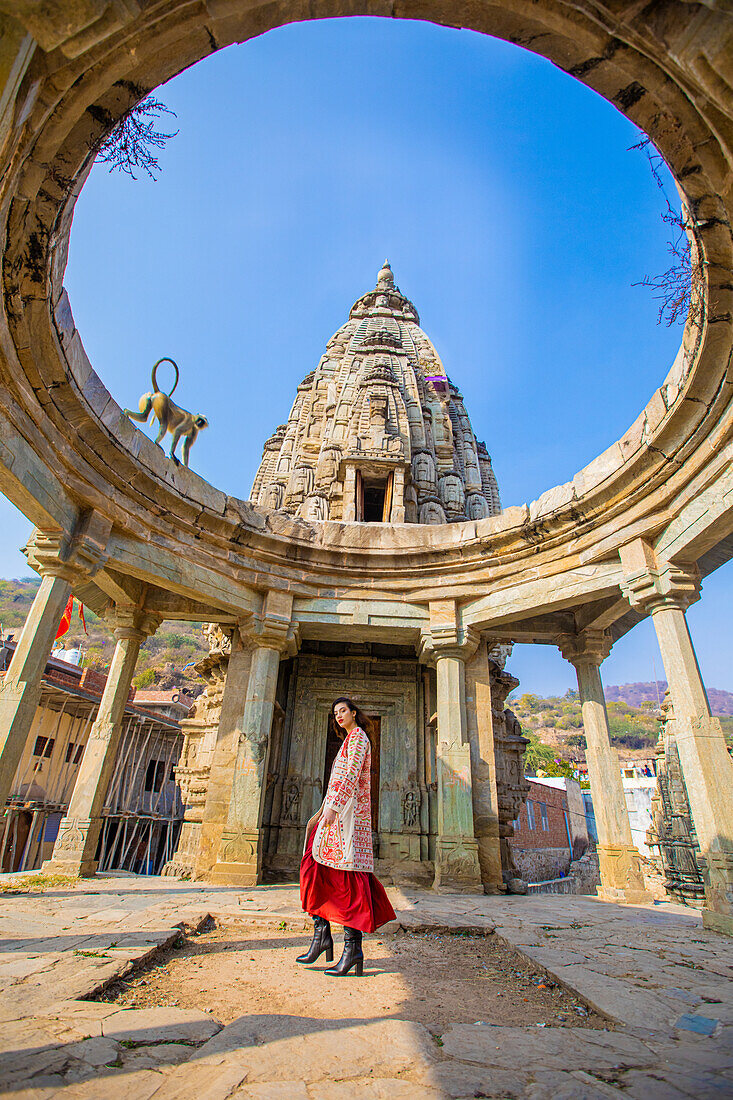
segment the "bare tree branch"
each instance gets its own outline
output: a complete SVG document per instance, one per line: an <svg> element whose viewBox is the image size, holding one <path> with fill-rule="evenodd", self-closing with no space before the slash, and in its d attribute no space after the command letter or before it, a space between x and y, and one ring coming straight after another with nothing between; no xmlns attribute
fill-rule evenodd
<svg viewBox="0 0 733 1100"><path fill-rule="evenodd" d="M653 177L663 196L667 210L661 215L662 220L673 229L673 235L667 243L667 249L673 264L664 272L654 276L647 276L638 283L632 284L651 287L659 304L657 324L665 323L668 328L675 323L684 325L688 318L694 323L701 320L704 302L704 280L703 265L695 254L694 260L689 233L694 225L685 206L679 211L673 207L666 192L660 169L664 163L663 156L652 146L650 137L645 137L630 149L645 151Z"/></svg>
<svg viewBox="0 0 733 1100"><path fill-rule="evenodd" d="M161 171L158 159L152 152L156 149L162 149L168 140L179 132L166 133L156 129L160 115L167 114L175 117L175 112L151 97L146 97L128 111L110 131L100 146L97 155L97 159L110 164L110 171L117 170L124 172L137 180L136 172L143 171L152 179L156 178L155 173Z"/></svg>

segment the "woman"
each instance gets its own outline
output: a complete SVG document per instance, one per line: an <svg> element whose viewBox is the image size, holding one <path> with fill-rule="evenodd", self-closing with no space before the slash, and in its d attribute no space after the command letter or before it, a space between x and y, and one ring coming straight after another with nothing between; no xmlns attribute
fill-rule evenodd
<svg viewBox="0 0 733 1100"><path fill-rule="evenodd" d="M344 976L355 966L357 977L363 974L362 932L370 933L396 916L381 883L374 877L371 826L371 747L368 733L370 721L349 698L341 697L332 705L332 717L343 742L334 762L324 803L308 824L300 877L302 907L313 917L315 927L313 940L307 952L296 959L301 963L313 963L325 950L327 962L333 961L333 943L330 920L344 925L344 949L339 963L325 970L327 975Z"/></svg>

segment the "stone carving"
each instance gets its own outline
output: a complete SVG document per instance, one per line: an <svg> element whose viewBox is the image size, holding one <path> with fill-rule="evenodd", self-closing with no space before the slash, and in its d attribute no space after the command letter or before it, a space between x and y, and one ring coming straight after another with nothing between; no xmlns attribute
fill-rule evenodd
<svg viewBox="0 0 733 1100"><path fill-rule="evenodd" d="M263 506L270 511L276 511L282 508L285 492L284 485L279 482L272 482L267 488L264 493Z"/></svg>
<svg viewBox="0 0 733 1100"><path fill-rule="evenodd" d="M413 790L409 790L404 793L402 810L403 814L403 823L406 828L415 828L419 823L419 792Z"/></svg>
<svg viewBox="0 0 733 1100"><path fill-rule="evenodd" d="M468 516L478 519L501 510L489 457L478 446L459 391L448 381L438 355L420 326L416 309L397 288L388 264L380 272L377 287L354 303L348 322L329 340L327 353L299 386L287 425L278 429L267 443L253 486L252 498L269 511L284 510L309 522L330 518L356 519L353 492L345 483L349 456L369 465L369 476L385 484L397 461L405 461L405 476L393 482L393 504L390 514L394 522L443 524L466 516L466 492L471 493ZM315 487L323 493L327 506L310 502ZM439 488L436 470L450 471L443 474ZM413 484L416 497L404 488Z"/></svg>
<svg viewBox="0 0 733 1100"><path fill-rule="evenodd" d="M520 724L514 713L504 707L506 697L519 683L518 679L503 671L491 658L489 662L492 716L495 744L496 768L500 844L503 875L505 882L521 879L508 842L514 833L513 823L517 818L529 790L529 784L524 775L523 757L529 740L522 735Z"/></svg>
<svg viewBox="0 0 733 1100"><path fill-rule="evenodd" d="M439 483L440 496L446 513L450 519L455 519L464 515L465 503L465 493L462 480L457 473L452 472L441 476Z"/></svg>
<svg viewBox="0 0 733 1100"><path fill-rule="evenodd" d="M282 808L280 818L281 824L300 825L300 810L301 792L297 781L290 779L286 785L283 796Z"/></svg>
<svg viewBox="0 0 733 1100"><path fill-rule="evenodd" d="M420 507L419 514L419 522L422 524L441 524L446 522L446 517L443 508L439 502L432 500L424 502Z"/></svg>
<svg viewBox="0 0 733 1100"><path fill-rule="evenodd" d="M423 451L416 454L413 459L412 468L412 478L417 489L423 493L434 493L436 489L436 477L435 462L433 456L428 452Z"/></svg>
<svg viewBox="0 0 733 1100"><path fill-rule="evenodd" d="M310 520L321 521L328 519L328 503L324 493L316 493L309 497L305 505L305 518Z"/></svg>
<svg viewBox="0 0 733 1100"><path fill-rule="evenodd" d="M312 491L314 477L312 468L308 466L301 464L294 469L288 488L288 501L303 501L308 494Z"/></svg>
<svg viewBox="0 0 733 1100"><path fill-rule="evenodd" d="M484 496L478 493L470 493L466 499L466 514L469 519L473 520L477 520L485 518L489 515L489 506Z"/></svg>
<svg viewBox="0 0 733 1100"><path fill-rule="evenodd" d="M647 843L650 848L656 848L664 875L664 889L671 895L686 904L701 906L705 898L704 867L690 809L688 796L675 739L674 713L668 692L662 707L660 735L656 750L657 766L657 788L652 800L651 812L652 822L647 832Z"/></svg>

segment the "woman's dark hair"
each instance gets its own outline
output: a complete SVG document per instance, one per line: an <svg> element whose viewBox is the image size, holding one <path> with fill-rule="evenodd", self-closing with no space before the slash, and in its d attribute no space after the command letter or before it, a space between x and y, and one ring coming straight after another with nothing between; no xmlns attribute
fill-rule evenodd
<svg viewBox="0 0 733 1100"><path fill-rule="evenodd" d="M335 708L338 704L344 703L355 715L356 724L365 732L371 744L372 742L373 726L371 721L367 715L359 708L357 704L347 697L339 697L332 703L331 710L331 722L333 727L337 733L343 736L343 732L341 728L335 720L334 714Z"/></svg>

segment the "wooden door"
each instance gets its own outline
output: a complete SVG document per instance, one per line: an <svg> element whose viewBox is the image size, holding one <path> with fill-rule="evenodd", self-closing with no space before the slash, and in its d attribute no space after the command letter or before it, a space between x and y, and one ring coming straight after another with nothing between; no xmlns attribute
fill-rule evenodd
<svg viewBox="0 0 733 1100"><path fill-rule="evenodd" d="M372 744L371 761L371 805L372 831L378 831L379 803L380 736L381 728L381 720L380 716L371 715L372 728L371 739ZM334 761L342 743L333 720L329 718L326 748L323 788L325 794Z"/></svg>

